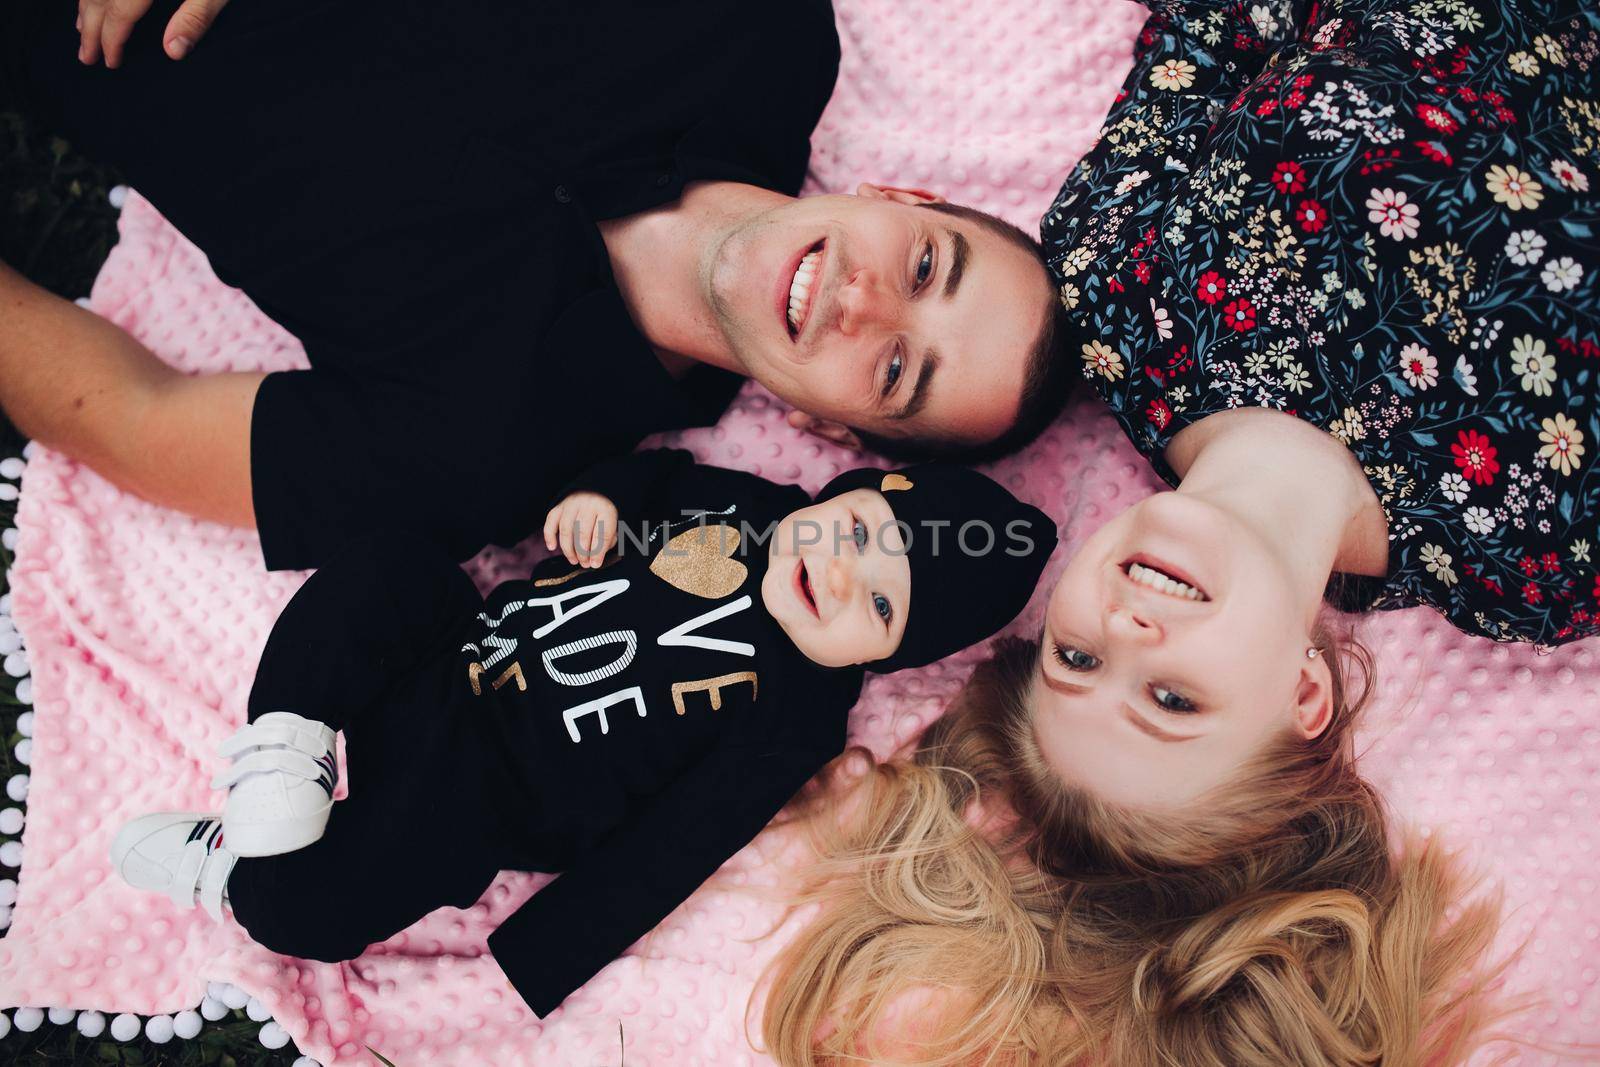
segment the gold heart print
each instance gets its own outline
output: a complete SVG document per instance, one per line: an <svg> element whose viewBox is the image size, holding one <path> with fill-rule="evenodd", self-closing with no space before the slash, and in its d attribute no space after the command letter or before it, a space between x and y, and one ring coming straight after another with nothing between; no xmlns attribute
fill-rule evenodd
<svg viewBox="0 0 1600 1067"><path fill-rule="evenodd" d="M884 476L880 484L880 492L886 492L898 490L908 490L913 488L914 483L903 475L897 472L892 472Z"/></svg>
<svg viewBox="0 0 1600 1067"><path fill-rule="evenodd" d="M730 595L742 585L747 575L747 567L740 561L730 558L740 545L740 532L734 527L718 524L690 529L671 538L658 552L650 564L650 571L676 589L702 598L715 599Z"/></svg>

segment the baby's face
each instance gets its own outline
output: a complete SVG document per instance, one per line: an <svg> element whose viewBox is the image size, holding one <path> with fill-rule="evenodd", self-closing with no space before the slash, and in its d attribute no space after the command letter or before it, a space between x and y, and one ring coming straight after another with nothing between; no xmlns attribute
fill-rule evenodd
<svg viewBox="0 0 1600 1067"><path fill-rule="evenodd" d="M837 667L874 662L892 654L900 644L910 607L911 577L903 540L888 500L876 490L856 489L790 514L778 526L769 545L769 565L762 584L762 597L767 610L803 654L822 666Z"/></svg>

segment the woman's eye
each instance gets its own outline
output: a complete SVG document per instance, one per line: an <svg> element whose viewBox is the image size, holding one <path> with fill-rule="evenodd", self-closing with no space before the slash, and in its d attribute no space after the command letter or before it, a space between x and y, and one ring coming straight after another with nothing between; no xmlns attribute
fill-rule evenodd
<svg viewBox="0 0 1600 1067"><path fill-rule="evenodd" d="M1192 713L1197 710L1196 706L1186 698L1171 690L1160 686L1153 686L1151 691L1154 701L1164 710L1176 713Z"/></svg>
<svg viewBox="0 0 1600 1067"><path fill-rule="evenodd" d="M882 391L885 396L892 390L902 375L904 368L903 356L898 352L892 357L885 374L885 383Z"/></svg>
<svg viewBox="0 0 1600 1067"><path fill-rule="evenodd" d="M864 524L859 519L855 519L853 526L853 538L858 551L865 551L868 541L868 531Z"/></svg>
<svg viewBox="0 0 1600 1067"><path fill-rule="evenodd" d="M888 598L880 594L873 594L872 599L874 608L882 620L886 623L890 621L893 615L892 606Z"/></svg>
<svg viewBox="0 0 1600 1067"><path fill-rule="evenodd" d="M931 243L924 246L923 254L917 264L915 271L915 289L920 290L930 278L933 272L933 251Z"/></svg>
<svg viewBox="0 0 1600 1067"><path fill-rule="evenodd" d="M1055 644L1052 648L1053 655L1060 664L1070 670L1077 671L1092 671L1100 665L1100 661L1094 656L1080 649L1070 646Z"/></svg>

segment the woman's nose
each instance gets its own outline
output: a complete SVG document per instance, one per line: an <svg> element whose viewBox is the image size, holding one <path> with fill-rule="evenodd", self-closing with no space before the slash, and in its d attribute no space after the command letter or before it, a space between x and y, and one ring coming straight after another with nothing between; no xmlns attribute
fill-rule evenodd
<svg viewBox="0 0 1600 1067"><path fill-rule="evenodd" d="M866 267L852 272L841 285L839 297L840 316L839 321L840 331L849 337L867 328L884 323L891 312L889 294L884 291L876 274Z"/></svg>
<svg viewBox="0 0 1600 1067"><path fill-rule="evenodd" d="M1118 638L1142 644L1157 644L1165 636L1161 624L1152 614L1144 613L1124 605L1113 605L1108 609L1105 625L1108 632Z"/></svg>

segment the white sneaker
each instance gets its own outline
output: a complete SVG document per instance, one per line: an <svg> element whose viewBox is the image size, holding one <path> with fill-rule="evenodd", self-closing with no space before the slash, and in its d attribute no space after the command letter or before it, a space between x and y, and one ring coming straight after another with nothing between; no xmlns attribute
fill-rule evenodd
<svg viewBox="0 0 1600 1067"><path fill-rule="evenodd" d="M222 907L226 902L226 885L237 857L223 845L224 837L220 820L215 815L191 813L154 813L134 819L121 829L112 843L110 855L114 869L128 884L136 888L167 894L179 906L191 910L198 902L213 919L220 920Z"/></svg>
<svg viewBox="0 0 1600 1067"><path fill-rule="evenodd" d="M222 744L220 754L234 759L234 765L212 782L213 788L229 790L221 818L230 851L239 856L269 856L303 848L319 839L325 830L337 777L333 730L324 724L290 712L270 712L243 727Z"/></svg>

